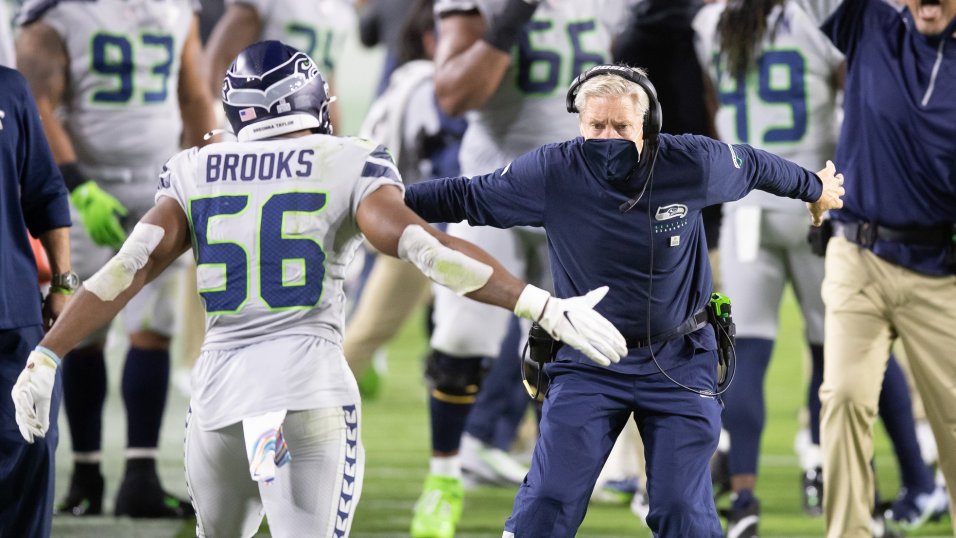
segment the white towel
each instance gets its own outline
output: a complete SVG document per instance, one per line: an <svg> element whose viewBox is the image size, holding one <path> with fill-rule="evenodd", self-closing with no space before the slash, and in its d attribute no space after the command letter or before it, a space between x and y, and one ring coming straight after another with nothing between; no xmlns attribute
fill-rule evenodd
<svg viewBox="0 0 956 538"><path fill-rule="evenodd" d="M288 411L281 410L243 419L242 424L250 474L253 480L258 482L271 483L275 478L276 469L287 463L291 460L291 455L282 433L282 423Z"/></svg>

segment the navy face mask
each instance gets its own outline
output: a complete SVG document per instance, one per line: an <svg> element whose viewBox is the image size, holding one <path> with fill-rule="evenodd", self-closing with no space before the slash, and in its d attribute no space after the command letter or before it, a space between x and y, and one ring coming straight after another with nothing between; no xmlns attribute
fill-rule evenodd
<svg viewBox="0 0 956 538"><path fill-rule="evenodd" d="M584 157L591 171L601 178L612 184L621 185L625 183L636 169L640 161L640 154L636 146L631 140L621 139L589 139L584 141L583 146Z"/></svg>

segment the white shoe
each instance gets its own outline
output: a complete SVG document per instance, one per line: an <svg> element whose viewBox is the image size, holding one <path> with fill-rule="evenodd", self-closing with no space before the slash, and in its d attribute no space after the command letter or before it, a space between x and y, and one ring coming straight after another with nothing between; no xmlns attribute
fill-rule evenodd
<svg viewBox="0 0 956 538"><path fill-rule="evenodd" d="M460 452L462 471L474 477L483 482L495 484L510 485L521 485L529 469L516 461L508 454L497 448L489 446L472 436L465 434L462 439Z"/></svg>

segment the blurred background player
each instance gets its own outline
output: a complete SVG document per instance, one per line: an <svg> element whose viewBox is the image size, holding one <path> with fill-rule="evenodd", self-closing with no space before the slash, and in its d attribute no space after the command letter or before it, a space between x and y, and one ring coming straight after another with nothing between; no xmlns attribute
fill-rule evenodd
<svg viewBox="0 0 956 538"><path fill-rule="evenodd" d="M202 134L215 127L209 96L200 74L200 45L194 4L186 0L101 0L89 2L51 2L38 0L25 3L18 19L21 29L17 42L18 61L34 92L46 134L70 192L76 225L70 233L79 276L88 278L125 239L127 231L152 205L156 179L166 159L181 147L202 144ZM154 282L124 310L124 323L130 341L122 377L122 393L127 412L126 472L116 494L115 513L135 517L184 517L192 514L189 503L164 493L156 472L156 455L170 372L169 344L174 322L173 296L174 271ZM102 415L107 386L102 332L73 350L63 371L65 409L69 423L75 464L68 495L58 506L60 512L77 515L101 513L104 485L101 470Z"/></svg>
<svg viewBox="0 0 956 538"><path fill-rule="evenodd" d="M317 61L334 94L336 64L348 33L354 31L357 21L354 7L349 0L225 0L226 9L213 30L206 44L206 71L212 96L219 96L223 77L228 67L241 50L254 42L266 40L278 40L306 53ZM331 111L333 128L339 128L338 107L333 103Z"/></svg>
<svg viewBox="0 0 956 538"><path fill-rule="evenodd" d="M626 1L563 2L512 0L437 0L434 12L439 19L435 83L439 106L449 115L465 114L468 122L460 153L461 173L470 176L507 164L513 158L540 145L576 136L577 121L565 112L563 89L579 72L610 59L611 41L630 14ZM510 315L435 288L434 332L431 338L432 353L427 360L432 443L430 469L410 527L414 538L453 537L464 504L459 451L465 422L480 386L488 358L498 355L509 324ZM449 232L483 247L517 275L548 275L544 236L539 232L501 230L458 223L449 225Z"/></svg>
<svg viewBox="0 0 956 538"><path fill-rule="evenodd" d="M0 219L0 243L3 252L0 260L0 410L3 420L0 441L0 532L4 536L45 537L50 535L53 506L55 468L54 457L58 441L57 420L62 389L60 375L50 379L51 400L42 414L52 427L46 438L30 445L25 441L15 420L13 401L7 397L19 376L31 346L37 345L79 284L78 277L71 271L69 233L70 222L67 192L43 132L38 112L26 81L14 70L0 66ZM39 237L47 251L53 282L44 299L38 286L37 263L30 245L30 234Z"/></svg>

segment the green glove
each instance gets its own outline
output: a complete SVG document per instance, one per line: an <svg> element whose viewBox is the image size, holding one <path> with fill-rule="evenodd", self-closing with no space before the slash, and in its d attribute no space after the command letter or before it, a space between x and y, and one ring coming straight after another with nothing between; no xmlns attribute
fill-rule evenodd
<svg viewBox="0 0 956 538"><path fill-rule="evenodd" d="M100 188L94 181L89 180L76 187L70 194L71 201L79 213L83 225L94 242L99 245L112 247L118 249L126 239L126 233L120 221L119 217L127 215L127 211L120 201Z"/></svg>

